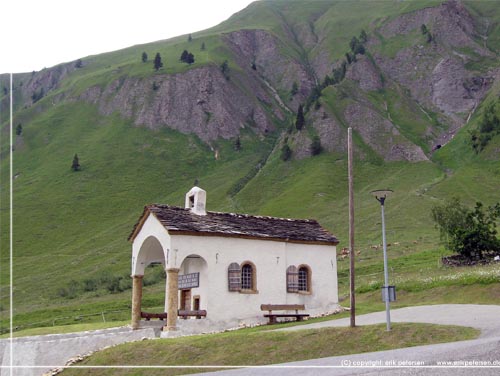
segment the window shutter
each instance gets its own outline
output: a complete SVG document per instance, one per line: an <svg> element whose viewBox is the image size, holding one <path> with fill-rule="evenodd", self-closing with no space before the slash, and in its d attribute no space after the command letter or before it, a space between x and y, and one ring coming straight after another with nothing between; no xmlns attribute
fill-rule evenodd
<svg viewBox="0 0 500 376"><path fill-rule="evenodd" d="M241 272L240 267L238 263L231 263L228 268L228 287L229 291L240 291L241 289Z"/></svg>
<svg viewBox="0 0 500 376"><path fill-rule="evenodd" d="M290 293L298 292L298 271L296 267L292 265L287 268L287 292L292 292Z"/></svg>

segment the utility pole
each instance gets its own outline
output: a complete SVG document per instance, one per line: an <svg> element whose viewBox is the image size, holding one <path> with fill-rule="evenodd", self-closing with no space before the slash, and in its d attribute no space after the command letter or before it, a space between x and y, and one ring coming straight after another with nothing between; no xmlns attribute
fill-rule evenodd
<svg viewBox="0 0 500 376"><path fill-rule="evenodd" d="M353 157L352 134L352 129L350 126L348 129L348 167L349 213L349 238L350 272L350 326L355 328L355 263L354 240L354 210L353 187Z"/></svg>

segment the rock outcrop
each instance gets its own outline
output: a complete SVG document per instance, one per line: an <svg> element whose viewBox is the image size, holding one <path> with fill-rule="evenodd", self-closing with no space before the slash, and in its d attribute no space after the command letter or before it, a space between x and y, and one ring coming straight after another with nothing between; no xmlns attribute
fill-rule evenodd
<svg viewBox="0 0 500 376"><path fill-rule="evenodd" d="M259 134L264 134L274 129L273 122L260 104L259 100L271 104L273 100L260 85L251 84L254 96L250 97L243 92L232 81L225 78L217 66L205 66L182 73L171 75L157 75L146 78L122 78L114 81L103 89L96 86L90 88L80 95L80 99L96 104L100 112L107 116L116 111L126 118L132 118L137 125L155 129L166 126L184 133L193 133L206 142L220 138L229 139L237 136L241 128L250 127ZM283 116L277 109L276 114Z"/></svg>
<svg viewBox="0 0 500 376"><path fill-rule="evenodd" d="M425 24L432 37L431 42L422 35L418 42L400 49L393 58L380 53L374 53L374 58L384 75L406 88L419 104L448 118L448 126L457 130L466 122L463 113L471 112L484 97L492 82L492 76L489 72L484 73L474 72L467 69L466 64L474 57L462 51L467 50L478 56L490 57L495 55L477 42L478 34L476 22L461 2L449 1L435 7L426 8L402 15L382 25L377 31L382 37L388 39L412 34L421 35L421 27ZM371 37L369 46L376 47L381 41Z"/></svg>

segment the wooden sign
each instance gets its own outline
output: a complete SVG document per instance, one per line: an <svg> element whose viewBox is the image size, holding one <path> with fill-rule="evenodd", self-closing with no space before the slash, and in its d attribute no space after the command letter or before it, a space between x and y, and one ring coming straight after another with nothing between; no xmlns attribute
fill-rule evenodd
<svg viewBox="0 0 500 376"><path fill-rule="evenodd" d="M179 290L188 289L199 287L199 272L195 273L193 273L181 275L178 276L178 288Z"/></svg>

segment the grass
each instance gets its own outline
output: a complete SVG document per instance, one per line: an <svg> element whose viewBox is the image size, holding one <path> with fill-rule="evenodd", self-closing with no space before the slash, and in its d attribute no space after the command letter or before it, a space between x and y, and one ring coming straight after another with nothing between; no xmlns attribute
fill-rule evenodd
<svg viewBox="0 0 500 376"><path fill-rule="evenodd" d="M194 366L200 365L200 369L147 369L147 375L169 375L198 372L206 365L242 366L247 365L263 365L366 352L389 350L397 348L470 339L477 337L478 331L474 329L452 326L443 326L424 324L394 324L391 332L386 332L382 323L378 325L350 328L335 328L308 330L297 332L279 332L242 330L234 332L200 336L186 337L176 339L143 341L139 344L133 343L116 346L99 352L76 365L81 366L120 365L149 366L153 365L164 366L187 365ZM145 373L137 369L111 369L98 371L102 374L136 375ZM94 374L92 369L69 369L64 370L63 375L83 375Z"/></svg>

